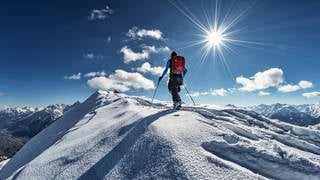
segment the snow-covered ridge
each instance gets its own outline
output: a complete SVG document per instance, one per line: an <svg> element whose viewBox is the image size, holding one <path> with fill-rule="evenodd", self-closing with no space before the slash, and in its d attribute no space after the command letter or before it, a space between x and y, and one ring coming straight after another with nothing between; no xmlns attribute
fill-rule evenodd
<svg viewBox="0 0 320 180"><path fill-rule="evenodd" d="M171 104L155 100L152 107L150 98L136 97L101 91L95 93L84 102L69 111L63 116L33 138L6 164L0 172L0 179L151 179L263 179L267 178L280 179L318 179L320 175L320 131L313 129L301 127L266 118L252 111L232 108L219 108L198 106L194 107L185 105L182 111L174 111L170 109Z"/></svg>

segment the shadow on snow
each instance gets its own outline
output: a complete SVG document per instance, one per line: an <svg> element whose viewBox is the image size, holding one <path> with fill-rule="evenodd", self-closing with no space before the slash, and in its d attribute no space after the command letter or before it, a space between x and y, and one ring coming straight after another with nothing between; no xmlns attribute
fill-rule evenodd
<svg viewBox="0 0 320 180"><path fill-rule="evenodd" d="M103 179L117 164L130 150L131 148L140 137L141 135L145 133L149 125L153 122L157 120L161 117L171 113L174 111L170 110L166 110L155 114L151 115L140 120L136 125L116 147L115 147L98 162L88 170L79 178L80 180L91 179Z"/></svg>

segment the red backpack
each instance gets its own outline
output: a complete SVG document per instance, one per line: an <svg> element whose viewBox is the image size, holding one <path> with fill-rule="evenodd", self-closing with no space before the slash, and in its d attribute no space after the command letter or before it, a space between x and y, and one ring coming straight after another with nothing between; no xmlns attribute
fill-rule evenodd
<svg viewBox="0 0 320 180"><path fill-rule="evenodd" d="M177 74L183 74L185 70L185 60L183 56L177 56L173 59L171 59L171 64L170 73Z"/></svg>

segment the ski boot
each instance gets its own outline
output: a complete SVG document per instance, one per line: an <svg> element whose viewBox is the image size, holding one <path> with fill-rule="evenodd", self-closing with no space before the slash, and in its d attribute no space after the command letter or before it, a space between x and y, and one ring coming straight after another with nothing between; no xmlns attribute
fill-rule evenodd
<svg viewBox="0 0 320 180"><path fill-rule="evenodd" d="M181 102L179 101L174 103L174 107L172 107L176 110L180 110L181 108Z"/></svg>

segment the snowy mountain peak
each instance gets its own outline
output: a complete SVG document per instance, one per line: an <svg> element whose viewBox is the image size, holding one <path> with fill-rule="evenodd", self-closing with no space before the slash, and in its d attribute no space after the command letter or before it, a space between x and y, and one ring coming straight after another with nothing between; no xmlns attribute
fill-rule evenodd
<svg viewBox="0 0 320 180"><path fill-rule="evenodd" d="M39 110L35 108L25 107L5 107L0 109L0 113L6 113L10 114L19 115L31 113L38 111Z"/></svg>
<svg viewBox="0 0 320 180"><path fill-rule="evenodd" d="M320 123L320 105L318 104L304 105L294 105L282 104L278 103L276 104L268 105L264 105L264 104L247 108L263 115L267 117L277 119L290 123L303 126L315 125Z"/></svg>
<svg viewBox="0 0 320 180"><path fill-rule="evenodd" d="M123 179L221 179L225 178L236 179L317 179L320 175L320 134L318 130L296 126L263 117L252 111L230 108L196 107L185 105L181 111L171 111L171 103L167 103L156 100L152 107L150 98L136 97L102 91L97 91L85 101L67 112L60 118L29 141L3 168L0 172L0 179Z"/></svg>
<svg viewBox="0 0 320 180"><path fill-rule="evenodd" d="M320 103L315 103L317 104L314 104L310 106L306 109L306 112L308 112L313 116L319 118L320 116Z"/></svg>
<svg viewBox="0 0 320 180"><path fill-rule="evenodd" d="M82 107L84 104L86 107L90 107L90 109L95 108L101 107L102 106L113 102L114 100L119 98L123 96L124 95L118 94L116 94L112 92L100 90L99 90L94 93L87 99L82 103Z"/></svg>
<svg viewBox="0 0 320 180"><path fill-rule="evenodd" d="M107 100L109 98L113 98L111 97L117 96L112 92L107 91L99 90L97 91L90 96L86 101L95 102L101 102Z"/></svg>

